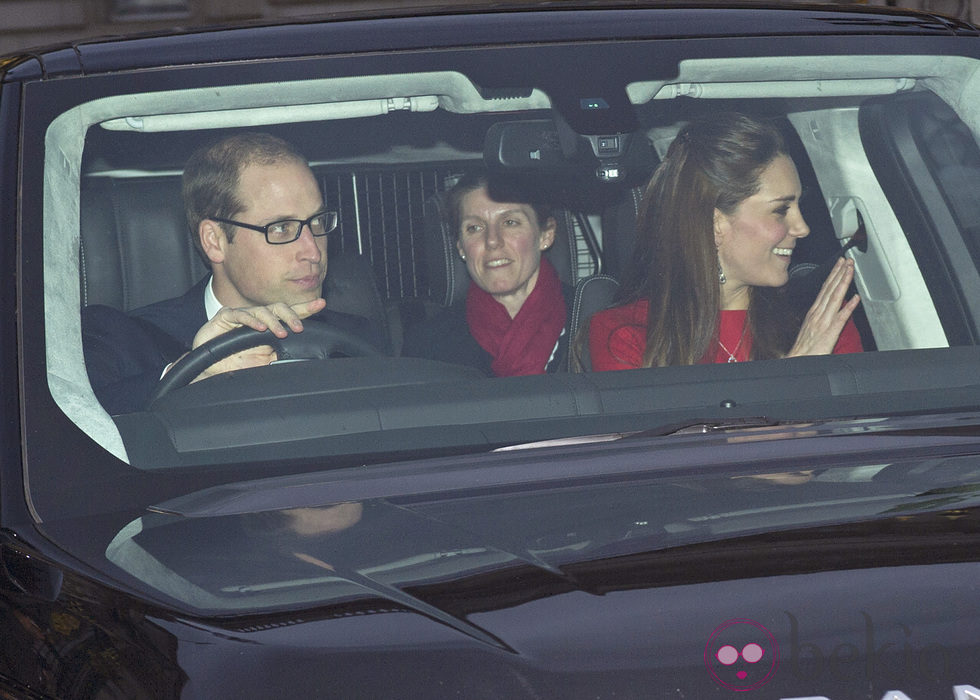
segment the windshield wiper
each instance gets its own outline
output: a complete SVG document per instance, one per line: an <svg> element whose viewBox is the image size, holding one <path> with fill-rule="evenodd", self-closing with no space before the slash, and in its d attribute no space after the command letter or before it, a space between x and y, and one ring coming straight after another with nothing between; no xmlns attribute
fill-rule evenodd
<svg viewBox="0 0 980 700"><path fill-rule="evenodd" d="M687 434L704 434L729 430L770 427L797 423L788 423L761 416L755 417L734 418L722 421L701 422L664 425L639 431L585 435L550 439L495 448L495 452L551 447L608 442L629 438L657 437Z"/></svg>
<svg viewBox="0 0 980 700"><path fill-rule="evenodd" d="M764 416L750 417L734 418L721 421L699 422L680 425L664 426L636 433L632 436L643 437L673 435L697 433L704 434L730 430L735 430L751 428L774 427L787 424L783 421L774 420Z"/></svg>

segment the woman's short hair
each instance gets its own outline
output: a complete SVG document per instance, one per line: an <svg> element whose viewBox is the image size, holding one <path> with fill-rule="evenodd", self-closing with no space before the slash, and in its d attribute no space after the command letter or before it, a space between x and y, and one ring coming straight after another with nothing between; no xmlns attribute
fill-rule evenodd
<svg viewBox="0 0 980 700"><path fill-rule="evenodd" d="M463 174L446 194L446 209L447 223L454 237L458 238L461 227L461 204L464 197L471 192L485 187L490 198L498 202L509 202L527 204L534 210L539 228L543 229L547 227L549 219L553 218L553 210L551 206L537 199L528 185L515 178L493 175L482 171Z"/></svg>

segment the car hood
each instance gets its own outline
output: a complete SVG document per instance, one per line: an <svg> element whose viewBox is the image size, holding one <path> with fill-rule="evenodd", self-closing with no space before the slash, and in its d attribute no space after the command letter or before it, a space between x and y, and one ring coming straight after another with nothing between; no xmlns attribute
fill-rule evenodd
<svg viewBox="0 0 980 700"><path fill-rule="evenodd" d="M665 682L703 698L756 681L785 696L851 694L855 678L869 687L947 697L954 684L974 683L980 578L980 462L974 419L943 418L942 426L897 421L763 427L703 435L625 439L540 448L225 485L158 504L120 530L105 552L110 561L151 595L184 612L154 620L194 650L199 672L250 661L283 679L297 659L342 655L330 671L305 677L379 692L434 693L417 675L419 668L455 683L434 695L489 691L488 697L547 695L573 697L614 689L626 696ZM710 645L743 648L754 635L768 644L767 674L752 666L744 678L709 654ZM855 677L830 671L845 661ZM898 673L908 663L918 664L912 677ZM362 664L378 664L387 670L371 674ZM253 673L243 666L233 685Z"/></svg>

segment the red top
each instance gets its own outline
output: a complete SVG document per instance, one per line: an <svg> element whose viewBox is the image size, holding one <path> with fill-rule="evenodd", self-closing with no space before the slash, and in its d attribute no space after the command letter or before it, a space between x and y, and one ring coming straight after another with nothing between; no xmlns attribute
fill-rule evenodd
<svg viewBox="0 0 980 700"><path fill-rule="evenodd" d="M648 311L648 301L642 300L630 304L605 310L593 315L590 322L589 346L593 371L600 371L637 368L642 366L646 340L646 327ZM702 359L702 363L710 362L719 363L735 361L742 362L749 360L752 344L752 338L746 327L747 312L743 310L722 310L719 316L719 340L713 357ZM859 333L852 319L848 319L834 349L834 354L850 353L863 351Z"/></svg>

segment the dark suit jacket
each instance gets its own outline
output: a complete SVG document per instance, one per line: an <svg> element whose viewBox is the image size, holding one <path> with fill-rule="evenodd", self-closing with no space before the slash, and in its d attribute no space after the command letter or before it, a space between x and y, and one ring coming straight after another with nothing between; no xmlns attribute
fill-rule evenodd
<svg viewBox="0 0 980 700"><path fill-rule="evenodd" d="M196 333L207 321L204 299L207 277L182 296L160 302L125 313L107 306L93 305L82 310L83 347L88 375L96 396L109 413L114 415L142 410L153 391L165 367L190 349ZM379 348L383 347L380 332L366 318L325 310L310 318L341 328L367 340Z"/></svg>

